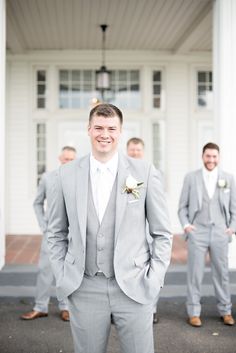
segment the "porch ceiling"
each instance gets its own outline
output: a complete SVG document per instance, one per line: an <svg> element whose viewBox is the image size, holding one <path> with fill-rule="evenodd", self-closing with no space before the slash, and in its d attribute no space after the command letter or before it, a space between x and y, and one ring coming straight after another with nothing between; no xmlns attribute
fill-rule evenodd
<svg viewBox="0 0 236 353"><path fill-rule="evenodd" d="M193 51L210 51L212 47L212 6L213 0L7 0L7 49L12 53L20 53L30 50L52 50L63 49L78 50L101 49L101 32L99 25L105 23L109 25L107 32L107 49L118 50L160 50L184 53L189 53Z"/></svg>

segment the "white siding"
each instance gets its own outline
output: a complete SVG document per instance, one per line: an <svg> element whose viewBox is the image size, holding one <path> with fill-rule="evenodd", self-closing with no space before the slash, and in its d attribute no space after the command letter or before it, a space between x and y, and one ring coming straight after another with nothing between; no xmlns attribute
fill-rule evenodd
<svg viewBox="0 0 236 353"><path fill-rule="evenodd" d="M188 168L188 162L190 153L189 138L189 101L190 97L189 86L188 62L178 63L173 62L168 66L167 83L167 119L166 154L166 162L167 166L166 170L167 178L167 186L169 206L172 222L172 226L174 230L178 229L177 209L178 205L178 200L183 181L183 177Z"/></svg>
<svg viewBox="0 0 236 353"><path fill-rule="evenodd" d="M6 228L7 234L30 234L35 233L39 234L32 207L31 181L29 177L31 173L31 167L30 154L33 146L30 143L30 136L32 135L30 117L31 98L30 96L31 88L29 67L27 62L11 62L9 71L8 84L9 89L7 93L8 97L7 118L7 158L8 162L7 169L7 223Z"/></svg>

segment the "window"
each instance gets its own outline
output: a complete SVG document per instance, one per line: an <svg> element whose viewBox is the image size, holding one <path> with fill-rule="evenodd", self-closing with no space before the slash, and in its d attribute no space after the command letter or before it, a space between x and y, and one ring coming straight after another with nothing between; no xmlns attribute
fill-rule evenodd
<svg viewBox="0 0 236 353"><path fill-rule="evenodd" d="M92 98L97 98L101 101L101 94L96 89L96 78L95 71L89 70L59 70L59 107L62 109L79 109L84 108L86 109L90 106ZM105 100L122 108L139 109L141 106L139 70L113 70L111 73L111 90L104 93Z"/></svg>
<svg viewBox="0 0 236 353"><path fill-rule="evenodd" d="M212 109L213 105L213 89L212 72L210 71L198 71L197 74L197 106L200 108Z"/></svg>
<svg viewBox="0 0 236 353"><path fill-rule="evenodd" d="M95 88L95 71L89 70L59 70L59 107L62 109L72 109L89 108L92 98L98 96L98 93Z"/></svg>
<svg viewBox="0 0 236 353"><path fill-rule="evenodd" d="M153 89L153 108L157 108L160 109L162 104L161 100L162 86L162 72L160 71L153 71L152 81Z"/></svg>
<svg viewBox="0 0 236 353"><path fill-rule="evenodd" d="M138 70L112 70L111 73L111 92L107 92L107 96L111 95L111 99L110 97L109 102L121 108L136 109L141 109L140 82L140 76Z"/></svg>
<svg viewBox="0 0 236 353"><path fill-rule="evenodd" d="M37 184L38 184L41 178L43 173L45 173L46 169L46 124L44 123L38 123L36 126L36 138L37 140L36 145L36 149L37 157L36 155L37 167Z"/></svg>
<svg viewBox="0 0 236 353"><path fill-rule="evenodd" d="M36 106L39 109L45 109L46 107L46 88L47 83L46 76L46 71L44 70L37 70L36 72L37 90L36 101L37 99Z"/></svg>

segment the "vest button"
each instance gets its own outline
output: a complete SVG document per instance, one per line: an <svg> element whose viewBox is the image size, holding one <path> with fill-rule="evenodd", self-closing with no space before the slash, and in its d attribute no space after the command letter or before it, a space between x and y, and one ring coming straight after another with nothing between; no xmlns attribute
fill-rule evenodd
<svg viewBox="0 0 236 353"><path fill-rule="evenodd" d="M99 233L101 234L98 234L98 237L101 237L99 238L103 237L103 234Z"/></svg>
<svg viewBox="0 0 236 353"><path fill-rule="evenodd" d="M98 251L102 251L103 249L103 247L98 247Z"/></svg>

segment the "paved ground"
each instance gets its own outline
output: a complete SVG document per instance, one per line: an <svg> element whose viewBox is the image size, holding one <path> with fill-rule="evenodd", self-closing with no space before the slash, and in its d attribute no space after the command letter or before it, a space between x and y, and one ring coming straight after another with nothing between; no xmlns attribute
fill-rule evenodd
<svg viewBox="0 0 236 353"><path fill-rule="evenodd" d="M213 297L203 297L203 313L202 318L204 323L203 327L198 329L190 327L186 322L184 298L161 299L159 305L159 310L160 322L154 326L155 348L157 353L236 353L236 327L227 327L222 324L216 312L215 305L215 301ZM32 299L0 298L0 353L73 353L73 348L69 324L62 322L59 318L54 299L50 307L50 314L48 318L44 318L29 322L22 321L18 318L20 314L32 308ZM111 332L108 349L108 353L120 353L118 342L114 326ZM233 297L234 312L236 317L236 296Z"/></svg>

